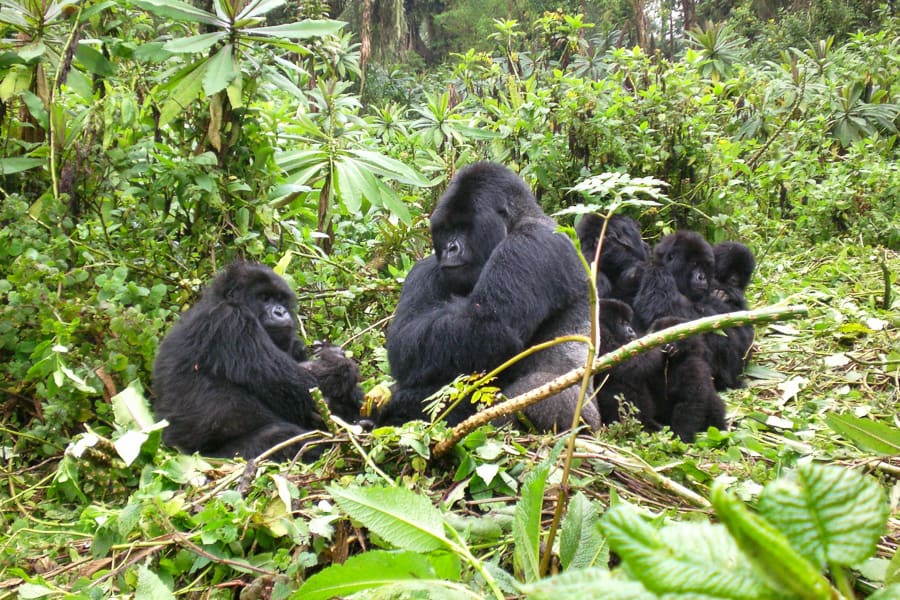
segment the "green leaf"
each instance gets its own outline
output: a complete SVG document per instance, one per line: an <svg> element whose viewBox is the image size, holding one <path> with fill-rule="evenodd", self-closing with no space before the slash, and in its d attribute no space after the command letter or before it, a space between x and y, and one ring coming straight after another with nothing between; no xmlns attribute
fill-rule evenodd
<svg viewBox="0 0 900 600"><path fill-rule="evenodd" d="M787 597L775 588L771 587L753 570L747 567L747 561L722 525L700 524L677 524L666 527L664 536L660 534L629 505L623 503L608 510L600 521L612 550L619 554L628 573L643 584L647 589L657 594L683 594L694 597L706 595L715 598L772 599Z"/></svg>
<svg viewBox="0 0 900 600"><path fill-rule="evenodd" d="M180 0L134 0L136 5L155 14L166 18L170 18L181 21L196 22L215 26L221 28L227 28L228 23L218 18L213 14L195 7L187 3Z"/></svg>
<svg viewBox="0 0 900 600"><path fill-rule="evenodd" d="M599 507L579 491L570 501L560 529L560 561L565 569L580 569L602 565L605 570L609 557L608 547L599 527Z"/></svg>
<svg viewBox="0 0 900 600"><path fill-rule="evenodd" d="M421 584L426 580L433 580L439 578L429 556L410 551L392 552L380 550L374 550L350 557L344 564L335 564L310 577L297 592L294 597L305 600L326 600L336 597L345 597L361 591L375 589L405 581L413 581ZM440 581L433 581L431 585L442 585Z"/></svg>
<svg viewBox="0 0 900 600"><path fill-rule="evenodd" d="M239 70L236 66L233 56L233 44L227 44L209 59L208 67L203 79L203 89L206 96L212 96L226 88L239 74Z"/></svg>
<svg viewBox="0 0 900 600"><path fill-rule="evenodd" d="M376 198L378 194L377 190L371 187L364 174L355 162L342 157L335 162L335 167L337 176L335 182L342 203L348 212L357 214L360 210L362 197L372 198L373 194Z"/></svg>
<svg viewBox="0 0 900 600"><path fill-rule="evenodd" d="M826 563L853 566L874 554L878 540L884 531L888 515L888 506L881 486L873 479L852 470L835 466L810 463L800 467L789 477L784 477L765 485L757 506L761 514L784 533L791 543L807 560L820 567Z"/></svg>
<svg viewBox="0 0 900 600"><path fill-rule="evenodd" d="M219 31L208 33L170 40L163 45L163 49L168 52L175 53L185 53L202 52L216 43L227 35L225 31Z"/></svg>
<svg viewBox="0 0 900 600"><path fill-rule="evenodd" d="M515 507L513 526L514 550L514 562L526 582L532 582L540 579L540 556L541 522L545 484L549 474L550 464L545 462L527 474L520 489L520 498Z"/></svg>
<svg viewBox="0 0 900 600"><path fill-rule="evenodd" d="M237 21L261 17L272 10L285 4L285 0L256 0L247 3L234 19Z"/></svg>
<svg viewBox="0 0 900 600"><path fill-rule="evenodd" d="M800 599L820 600L832 597L830 586L818 570L791 546L787 538L767 520L750 512L738 498L728 492L723 484L715 482L712 489L711 501L719 518L733 536L738 545L759 570L781 589Z"/></svg>
<svg viewBox="0 0 900 600"><path fill-rule="evenodd" d="M877 591L873 595L868 596L867 600L897 600L900 596L900 585L891 585Z"/></svg>
<svg viewBox="0 0 900 600"><path fill-rule="evenodd" d="M900 430L884 423L862 418L849 414L838 415L829 413L825 418L826 422L830 428L862 449L884 455L893 455L900 454Z"/></svg>
<svg viewBox="0 0 900 600"><path fill-rule="evenodd" d="M116 424L123 428L136 427L140 429L146 429L152 426L155 421L150 410L149 405L143 393L143 389L138 380L134 380L128 387L112 397L111 401Z"/></svg>
<svg viewBox="0 0 900 600"><path fill-rule="evenodd" d="M208 65L209 59L204 58L180 71L165 86L170 92L160 111L160 126L166 125L198 98L203 86L203 82Z"/></svg>
<svg viewBox="0 0 900 600"><path fill-rule="evenodd" d="M8 175L28 170L42 165L46 162L44 159L24 157L12 157L10 158L0 158L0 175Z"/></svg>
<svg viewBox="0 0 900 600"><path fill-rule="evenodd" d="M620 579L611 579L608 569L603 568L592 568L580 570L566 571L560 575L521 586L522 590L529 600L600 599L606 598L618 600L657 600L658 596L648 591L639 582Z"/></svg>
<svg viewBox="0 0 900 600"><path fill-rule="evenodd" d="M264 27L252 28L248 28L244 30L247 34L254 35L259 35L292 39L302 39L314 37L319 37L337 34L345 24L344 22L326 19L320 20L309 19L300 22Z"/></svg>
<svg viewBox="0 0 900 600"><path fill-rule="evenodd" d="M373 172L384 177L398 181L402 183L420 187L427 187L431 184L426 180L417 172L398 160L392 158L379 153L367 150L356 149L348 152L356 157L363 163Z"/></svg>
<svg viewBox="0 0 900 600"><path fill-rule="evenodd" d="M25 65L13 65L0 84L0 100L7 101L21 93L29 89L32 81L33 70Z"/></svg>
<svg viewBox="0 0 900 600"><path fill-rule="evenodd" d="M138 573L137 584L135 590L135 596L138 598L144 598L150 600L175 600L175 596L172 592L155 573L151 572L146 566L142 565L138 567Z"/></svg>
<svg viewBox="0 0 900 600"><path fill-rule="evenodd" d="M451 543L445 536L442 516L426 497L414 493L404 488L386 487L361 488L357 487L343 488L329 485L328 490L338 505L352 518L358 521L391 544L399 548L416 552L427 552L450 547Z"/></svg>
<svg viewBox="0 0 900 600"><path fill-rule="evenodd" d="M89 72L102 77L110 76L116 72L116 66L106 58L103 54L87 44L81 43L77 45L75 52L75 57Z"/></svg>

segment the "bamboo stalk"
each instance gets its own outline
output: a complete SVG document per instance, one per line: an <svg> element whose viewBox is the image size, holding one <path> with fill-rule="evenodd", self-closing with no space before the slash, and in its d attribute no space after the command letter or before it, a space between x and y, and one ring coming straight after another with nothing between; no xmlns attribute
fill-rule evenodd
<svg viewBox="0 0 900 600"><path fill-rule="evenodd" d="M792 305L784 307L764 307L759 309L719 314L679 324L660 331L648 334L596 359L592 368L593 373L603 371L656 347L703 333L734 327L783 321L808 315L808 308L803 305ZM440 441L433 448L433 457L442 456L471 431L500 417L518 412L579 382L585 373L585 367L580 367L562 375L539 387L481 411L465 420L452 429L448 438Z"/></svg>

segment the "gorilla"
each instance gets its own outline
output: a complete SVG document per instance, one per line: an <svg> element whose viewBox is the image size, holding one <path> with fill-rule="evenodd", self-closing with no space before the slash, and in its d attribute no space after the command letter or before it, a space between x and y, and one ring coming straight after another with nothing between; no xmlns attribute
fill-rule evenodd
<svg viewBox="0 0 900 600"><path fill-rule="evenodd" d="M738 242L722 242L713 246L715 266L715 277L712 288L712 295L722 302L728 307L729 311L744 310L748 308L745 296L745 291L750 281L756 265L756 260L751 250L746 246Z"/></svg>
<svg viewBox="0 0 900 600"><path fill-rule="evenodd" d="M642 239L638 223L629 217L620 215L614 215L609 218L602 246L597 276L597 297L613 297L628 302L632 301L638 283L640 270L637 266L646 262L649 258L649 250L647 244ZM604 219L597 214L586 214L579 221L575 228L583 254L590 263L594 260L602 231Z"/></svg>
<svg viewBox="0 0 900 600"><path fill-rule="evenodd" d="M634 406L637 410L637 417L645 428L652 431L658 431L662 426L654 419L655 409L650 381L663 373L664 355L658 348L654 348L594 376L594 385L597 392L597 400L603 424L620 420L620 401L624 401ZM613 299L599 299L599 320L600 334L599 355L605 355L634 340L637 336L632 325L633 311L626 303Z"/></svg>
<svg viewBox="0 0 900 600"><path fill-rule="evenodd" d="M556 223L541 210L528 186L518 175L500 164L479 161L460 170L447 187L430 218L434 253L415 264L407 276L387 337L388 360L395 383L390 401L375 416L378 424L398 424L424 418L423 401L459 375L491 370L530 346L569 334L590 335L589 279L569 238L555 232ZM538 352L502 372L497 383L509 398L534 388L587 362L588 345L571 341ZM570 428L579 392L577 384L525 410L529 423L542 430ZM477 407L464 399L447 417L451 426L474 414ZM583 406L582 420L595 429L600 425L599 411L592 401Z"/></svg>
<svg viewBox="0 0 900 600"><path fill-rule="evenodd" d="M745 291L755 268L755 258L749 248L739 242L723 242L713 246L715 261L715 273L710 293L699 305L703 315L711 315L747 309ZM735 388L741 385L740 376L749 361L754 335L753 325L747 325L723 330L724 336L716 334L707 334L705 338L709 349L709 357L717 389Z"/></svg>
<svg viewBox="0 0 900 600"><path fill-rule="evenodd" d="M717 274L715 250L698 233L687 231L679 231L664 237L654 249L652 262L644 268L633 306L638 327L643 330L660 317L676 317L687 320L731 311L746 305L741 288L721 283ZM752 327L748 326L705 334L706 355L717 390L739 387L740 378L753 337ZM755 265L752 255L746 247L727 244L720 248L722 281L749 282L748 259ZM723 296L735 299L720 300Z"/></svg>
<svg viewBox="0 0 900 600"><path fill-rule="evenodd" d="M714 272L714 256L712 248L698 233L689 231L678 231L664 237L654 248L651 262L643 267L638 287L632 304L639 330L646 331L657 318L674 316L689 320L702 316L698 304L707 298Z"/></svg>
<svg viewBox="0 0 900 600"><path fill-rule="evenodd" d="M226 458L239 456L250 459L288 438L325 427L310 395L310 388L319 387L333 413L348 422L358 419L362 397L356 364L336 346L319 348L318 360L307 360L306 347L296 334L296 297L285 281L267 266L246 262L234 262L217 276L196 304L184 313L161 343L153 370L154 410L158 418L169 420L162 440L181 451ZM274 459L289 460L300 448L283 449Z"/></svg>
<svg viewBox="0 0 900 600"><path fill-rule="evenodd" d="M704 342L700 336L691 336L664 347L662 352L664 357L662 369L649 379L654 401L654 416L660 423L667 424L684 442L692 442L696 434L712 426L724 431L727 427L725 419L725 406L715 389L709 364L706 360ZM655 332L675 325L685 321L677 317L663 317L654 322L651 329Z"/></svg>

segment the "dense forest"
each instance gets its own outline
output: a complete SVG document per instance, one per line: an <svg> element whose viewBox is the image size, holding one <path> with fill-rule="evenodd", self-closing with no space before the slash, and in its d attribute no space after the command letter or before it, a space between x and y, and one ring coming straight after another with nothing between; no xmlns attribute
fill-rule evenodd
<svg viewBox="0 0 900 600"><path fill-rule="evenodd" d="M863 0L0 0L0 515L0 598L334 598L898 598L900 591L900 303L896 286L900 263L900 23L894 2ZM566 237L587 213L634 218L649 248L676 230L695 230L712 244L737 240L753 250L757 266L745 295L756 340L740 386L722 392L728 427L709 427L688 443L668 429L648 431L629 413L593 431L548 433L489 423L465 431L423 421L373 428L327 418L325 451L313 461L227 460L180 453L162 442L163 426L151 412L154 364L162 339L223 267L240 258L271 266L297 296L300 338L338 343L357 365L368 416L391 395L386 334L410 268L433 253L429 219L447 184L467 166L485 159L517 172ZM678 335L713 334L723 323L688 323ZM498 391L488 383L475 395L484 399ZM444 397L460 396L462 379Z"/></svg>

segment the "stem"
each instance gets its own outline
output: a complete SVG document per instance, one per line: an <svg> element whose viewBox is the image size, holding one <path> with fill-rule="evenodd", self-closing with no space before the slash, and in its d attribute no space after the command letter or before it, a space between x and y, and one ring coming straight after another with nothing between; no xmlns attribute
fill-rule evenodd
<svg viewBox="0 0 900 600"><path fill-rule="evenodd" d="M48 126L49 148L49 166L51 178L51 189L54 200L59 200L59 188L58 179L56 171L56 149L53 112L53 105L55 97L55 93L60 84L60 79L63 73L63 64L60 64L57 69L53 84L48 93ZM69 36L60 54L61 57L65 57L70 47L74 42L79 27L79 23L85 2L80 2L78 7Z"/></svg>
<svg viewBox="0 0 900 600"><path fill-rule="evenodd" d="M473 555L465 542L453 527L447 526L447 527L455 541L451 547L455 553L462 556L482 577L497 600L504 600L505 596L496 581L484 567L481 561Z"/></svg>
<svg viewBox="0 0 900 600"><path fill-rule="evenodd" d="M603 371L656 347L702 333L735 327L782 321L808 315L808 308L802 305L767 307L746 311L739 311L711 316L684 323L646 335L594 360L590 370L591 374ZM453 428L448 438L437 443L433 450L433 457L440 457L452 448L456 443L473 430L497 418L515 413L576 383L585 376L586 367L579 367L539 387L475 414Z"/></svg>

